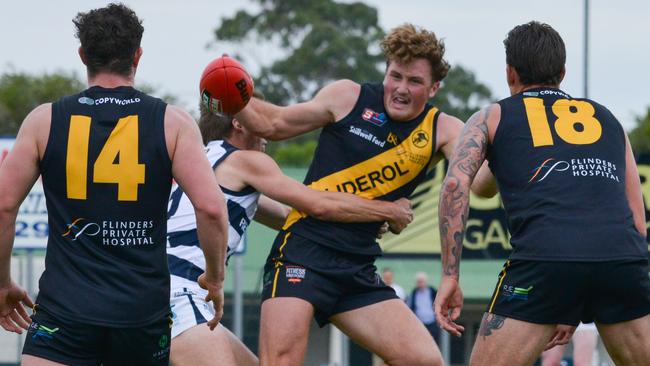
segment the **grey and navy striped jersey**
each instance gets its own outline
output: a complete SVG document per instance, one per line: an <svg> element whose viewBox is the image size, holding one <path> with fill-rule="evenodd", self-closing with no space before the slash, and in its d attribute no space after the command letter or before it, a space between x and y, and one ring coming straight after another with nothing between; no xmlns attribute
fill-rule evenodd
<svg viewBox="0 0 650 366"><path fill-rule="evenodd" d="M205 259L201 249L196 231L196 219L194 209L189 199L178 185L170 196L168 209L167 236L167 255L171 277L171 289L195 285L199 275L205 271ZM253 187L249 186L240 191L234 191L221 187L225 197L227 205L229 222L228 241L228 258L239 245L248 226L255 214L260 194ZM207 157L214 169L232 153L238 149L223 140L216 140L208 143L206 150Z"/></svg>

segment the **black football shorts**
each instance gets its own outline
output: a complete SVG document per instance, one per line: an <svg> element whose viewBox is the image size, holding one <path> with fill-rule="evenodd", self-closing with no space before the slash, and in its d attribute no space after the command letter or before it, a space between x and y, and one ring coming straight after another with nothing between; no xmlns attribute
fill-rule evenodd
<svg viewBox="0 0 650 366"><path fill-rule="evenodd" d="M284 231L278 235L273 245L265 266L263 289L263 301L277 297L298 297L314 305L316 322L322 327L328 323L330 317L336 314L356 309L386 300L398 298L393 289L385 284L377 273L374 263L376 257L342 252L315 243L294 233Z"/></svg>
<svg viewBox="0 0 650 366"><path fill-rule="evenodd" d="M32 318L32 322L28 330L23 349L23 354L37 357L64 364L73 365L152 365L168 366L169 362L169 356L171 336L171 315L166 316L152 324L146 326L134 328L113 328L86 324L64 320L51 314L37 306Z"/></svg>
<svg viewBox="0 0 650 366"><path fill-rule="evenodd" d="M650 313L650 282L647 260L622 260L603 262L564 262L508 260L504 265L497 281L497 285L486 312L532 323L578 325L579 322L588 323L593 322L605 324L612 324L640 318Z"/></svg>

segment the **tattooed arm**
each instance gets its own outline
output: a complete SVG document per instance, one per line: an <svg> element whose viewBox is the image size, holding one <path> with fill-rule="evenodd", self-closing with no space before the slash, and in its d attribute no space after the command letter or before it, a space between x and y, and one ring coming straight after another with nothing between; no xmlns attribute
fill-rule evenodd
<svg viewBox="0 0 650 366"><path fill-rule="evenodd" d="M461 133L450 162L449 168L441 189L439 208L439 220L441 244L442 269L443 274L435 305L436 316L442 328L457 336L463 331L463 327L454 322L460 315L463 300L462 291L458 285L459 277L459 268L467 218L469 210L469 197L470 187L474 178L485 159L488 142L488 119L496 117L491 110L497 109L499 105L492 105L476 113L469 119Z"/></svg>
<svg viewBox="0 0 650 366"><path fill-rule="evenodd" d="M441 239L443 275L458 278L459 274L459 265L467 217L469 209L469 195L470 187L475 176L485 159L488 140L488 128L487 121L492 105L471 116L462 132L451 160L447 174L441 189L439 208L439 222Z"/></svg>
<svg viewBox="0 0 650 366"><path fill-rule="evenodd" d="M458 143L460 136L465 125L461 120L453 116L441 113L438 122L438 126L436 140L436 151L441 152L447 160L451 161L453 156L454 150ZM491 172L486 160L479 170L470 188L472 192L481 197L490 198L494 196L498 193L498 188L494 177Z"/></svg>

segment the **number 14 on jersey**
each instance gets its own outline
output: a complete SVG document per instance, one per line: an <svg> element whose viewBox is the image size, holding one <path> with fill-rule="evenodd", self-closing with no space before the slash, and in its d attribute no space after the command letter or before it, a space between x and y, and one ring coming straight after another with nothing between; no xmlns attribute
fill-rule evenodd
<svg viewBox="0 0 650 366"><path fill-rule="evenodd" d="M138 184L145 184L145 164L138 163L138 115L132 115L119 119L93 165L93 183L113 183L118 184L118 201L138 201ZM67 198L85 200L87 196L87 188L88 156L91 121L91 117L79 115L71 115L66 162L66 176Z"/></svg>

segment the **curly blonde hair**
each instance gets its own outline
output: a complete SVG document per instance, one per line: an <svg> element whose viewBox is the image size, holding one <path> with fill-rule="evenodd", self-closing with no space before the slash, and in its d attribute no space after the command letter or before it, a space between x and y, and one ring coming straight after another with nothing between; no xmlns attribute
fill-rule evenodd
<svg viewBox="0 0 650 366"><path fill-rule="evenodd" d="M381 47L387 60L387 65L392 61L397 61L401 63L408 63L417 58L423 58L430 62L432 72L432 78L433 82L441 81L446 76L450 66L443 58L445 49L444 44L440 39L439 41L434 33L408 23L393 29L381 42Z"/></svg>

